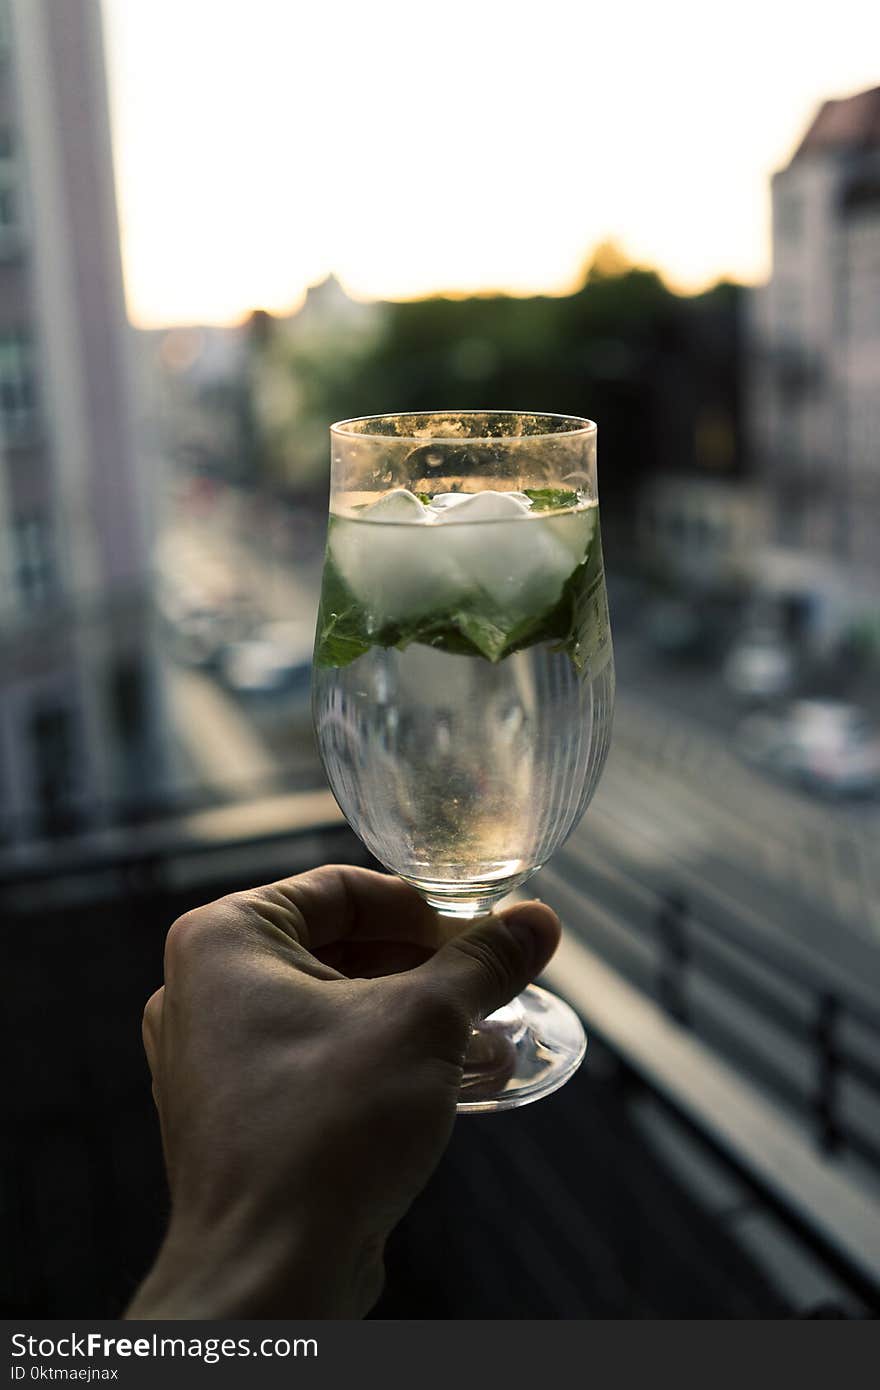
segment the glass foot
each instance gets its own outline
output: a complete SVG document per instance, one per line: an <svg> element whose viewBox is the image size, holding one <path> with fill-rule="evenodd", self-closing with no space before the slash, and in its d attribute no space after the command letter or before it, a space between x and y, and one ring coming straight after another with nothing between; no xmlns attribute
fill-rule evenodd
<svg viewBox="0 0 880 1390"><path fill-rule="evenodd" d="M466 1060L460 1096L457 1106L458 1113L476 1113L509 1109L531 1103L561 1087L580 1066L586 1051L586 1037L579 1019L572 1009L558 997L532 984L507 1006L486 1018L474 1031Z"/></svg>

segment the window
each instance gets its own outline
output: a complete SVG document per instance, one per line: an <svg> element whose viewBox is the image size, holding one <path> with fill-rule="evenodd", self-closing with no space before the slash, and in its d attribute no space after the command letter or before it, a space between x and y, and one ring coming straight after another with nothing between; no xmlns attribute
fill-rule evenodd
<svg viewBox="0 0 880 1390"><path fill-rule="evenodd" d="M11 235L19 231L19 212L17 192L17 173L14 160L14 143L13 132L9 126L0 126L0 251L6 254L16 254L19 248L19 239L17 235Z"/></svg>
<svg viewBox="0 0 880 1390"><path fill-rule="evenodd" d="M30 718L30 744L32 763L32 788L37 811L44 832L49 834L61 832L72 827L72 801L75 789L76 744L74 719L71 710L60 705L46 705L36 710Z"/></svg>
<svg viewBox="0 0 880 1390"><path fill-rule="evenodd" d="M799 490L789 487L780 492L777 499L776 531L782 546L795 547L803 542L804 500L803 495ZM787 462L790 468L794 463L789 455Z"/></svg>
<svg viewBox="0 0 880 1390"><path fill-rule="evenodd" d="M135 810L144 801L145 791L155 780L154 759L156 748L150 737L149 670L143 658L134 654L117 655L111 662L107 674L107 727L113 738L115 796L119 804Z"/></svg>
<svg viewBox="0 0 880 1390"><path fill-rule="evenodd" d="M778 195L776 209L776 227L780 237L788 241L795 241L799 239L802 233L803 221L803 203L801 197L788 191Z"/></svg>
<svg viewBox="0 0 880 1390"><path fill-rule="evenodd" d="M0 433L8 442L15 443L32 432L36 414L36 396L34 350L30 334L24 328L0 333Z"/></svg>
<svg viewBox="0 0 880 1390"><path fill-rule="evenodd" d="M777 300L779 323L784 337L791 339L796 339L800 336L802 324L802 297L799 285L790 281L784 281L778 284L777 293Z"/></svg>
<svg viewBox="0 0 880 1390"><path fill-rule="evenodd" d="M24 606L33 607L45 602L54 591L56 574L50 523L45 517L33 516L18 520L14 526L14 542L13 549L16 586Z"/></svg>
<svg viewBox="0 0 880 1390"><path fill-rule="evenodd" d="M10 187L0 187L0 231L13 229L16 225L17 220L16 211L16 202L14 190Z"/></svg>
<svg viewBox="0 0 880 1390"><path fill-rule="evenodd" d="M115 663L110 674L109 689L112 721L119 741L128 748L135 748L140 741L146 721L146 675L142 662L136 657L123 657Z"/></svg>

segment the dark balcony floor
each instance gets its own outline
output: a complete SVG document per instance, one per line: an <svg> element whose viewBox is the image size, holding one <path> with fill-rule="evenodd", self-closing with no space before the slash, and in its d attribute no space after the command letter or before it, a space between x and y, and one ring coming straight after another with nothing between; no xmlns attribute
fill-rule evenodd
<svg viewBox="0 0 880 1390"><path fill-rule="evenodd" d="M558 1093L532 1106L510 1112L461 1118L441 1167L392 1240L388 1250L386 1290L373 1316L395 1318L581 1319L586 1318L775 1318L790 1314L757 1267L651 1149L630 1111L634 1096L607 1053L595 1043L581 1072Z"/></svg>

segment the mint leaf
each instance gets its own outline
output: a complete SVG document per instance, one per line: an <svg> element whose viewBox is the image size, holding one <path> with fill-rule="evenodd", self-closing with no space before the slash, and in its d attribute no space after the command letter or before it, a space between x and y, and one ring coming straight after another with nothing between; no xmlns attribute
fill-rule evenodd
<svg viewBox="0 0 880 1390"><path fill-rule="evenodd" d="M495 664L505 653L509 636L509 629L501 625L491 617L478 612L464 612L456 615L456 626L459 632L470 641L479 653Z"/></svg>
<svg viewBox="0 0 880 1390"><path fill-rule="evenodd" d="M572 508L577 505L580 500L576 491L550 487L535 489L524 489L524 495L530 499L533 512Z"/></svg>
<svg viewBox="0 0 880 1390"><path fill-rule="evenodd" d="M600 564L597 572L591 577L589 573L590 565L588 560L583 567L584 572L571 594L571 621L569 630L559 649L566 651L579 673L595 662L610 637L610 629L604 575Z"/></svg>
<svg viewBox="0 0 880 1390"><path fill-rule="evenodd" d="M483 654L461 630L458 624L457 615L443 614L417 620L407 630L385 628L382 633L390 638L381 645L392 646L399 650L404 650L414 642L457 655L479 656Z"/></svg>
<svg viewBox="0 0 880 1390"><path fill-rule="evenodd" d="M369 650L371 643L348 633L343 628L334 631L332 627L324 632L315 660L316 665L326 667L345 667Z"/></svg>
<svg viewBox="0 0 880 1390"><path fill-rule="evenodd" d="M317 667L346 667L373 647L404 649L414 642L453 654L477 657L496 663L513 653L541 643L556 643L555 650L567 652L579 674L601 653L610 636L600 540L596 526L585 559L571 572L553 606L541 613L524 617L499 609L483 591L476 591L465 606L375 628L370 625L369 614L359 605L327 554L318 619L314 662Z"/></svg>
<svg viewBox="0 0 880 1390"><path fill-rule="evenodd" d="M579 673L585 669L601 646L601 639L607 635L607 606L604 626L597 605L597 594L604 601L605 590L600 541L595 533L590 549L584 561L569 576L554 607L543 614L522 622L512 629L504 652L505 656L541 643L556 643L555 650L567 652Z"/></svg>
<svg viewBox="0 0 880 1390"><path fill-rule="evenodd" d="M366 626L366 615L354 598L328 555L325 562L317 625L314 661L316 666L329 667L346 666L370 649L373 639Z"/></svg>

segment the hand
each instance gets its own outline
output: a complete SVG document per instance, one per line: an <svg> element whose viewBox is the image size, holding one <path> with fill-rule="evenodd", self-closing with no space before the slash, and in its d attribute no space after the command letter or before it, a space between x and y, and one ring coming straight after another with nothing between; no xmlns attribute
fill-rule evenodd
<svg viewBox="0 0 880 1390"><path fill-rule="evenodd" d="M171 1226L156 1262L126 1315L130 1318L359 1317L369 1310L382 1288L384 1241L436 1167L450 1136L470 1025L508 1001L545 967L558 942L559 924L552 910L538 903L517 904L449 939L450 927L400 879L354 867L325 867L292 879L222 899L180 917L167 935L164 987L147 1002L143 1034L160 1121L172 1200Z"/></svg>

